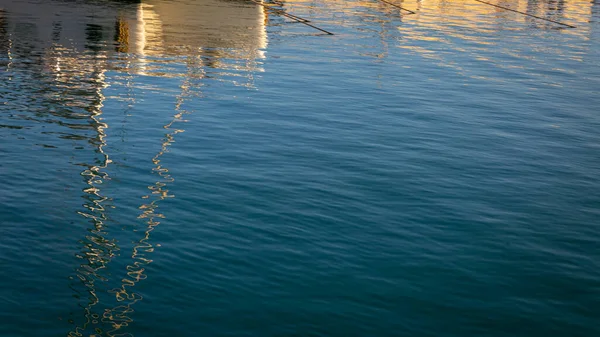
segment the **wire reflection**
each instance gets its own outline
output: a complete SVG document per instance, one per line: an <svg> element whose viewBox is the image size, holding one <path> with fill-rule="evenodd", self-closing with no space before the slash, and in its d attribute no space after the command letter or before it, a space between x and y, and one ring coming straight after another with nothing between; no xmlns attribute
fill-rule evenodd
<svg viewBox="0 0 600 337"><path fill-rule="evenodd" d="M109 238L106 211L111 199L103 194L100 187L105 182L110 179L106 170L111 161L104 149L106 145L106 130L109 126L101 121L102 109L104 98L102 91L106 86L105 81L104 70L97 68L90 77L97 84L94 89L95 100L91 103L88 109L93 126L97 134L89 142L95 146L95 151L98 155L95 164L81 164L88 167L80 173L88 187L83 189L85 202L83 206L86 210L76 212L89 221L91 225L88 229L88 234L78 242L82 245L82 250L75 256L83 261L75 271L75 276L70 277L71 280L77 280L84 286L85 292L80 291L73 284L71 288L77 293L79 298L85 298L86 303L82 305L84 316L84 322L76 325L73 331L69 332L67 336L83 336L82 332L91 324L97 323L100 315L92 310L99 302L96 286L96 281L108 281L102 272L119 249L115 239ZM75 323L72 318L71 322Z"/></svg>
<svg viewBox="0 0 600 337"><path fill-rule="evenodd" d="M160 151L152 159L153 166L152 173L158 176L158 180L149 186L150 193L141 198L149 201L140 206L141 214L137 217L144 220L146 227L142 236L134 245L131 258L133 262L126 266L126 277L121 280L121 286L110 291L120 305L105 310L102 316L102 322L110 325L111 329L106 331L106 335L111 337L122 336L134 336L129 333L118 333L134 321L131 315L134 311L133 306L144 298L141 294L135 291L134 287L148 276L145 272L148 265L153 262L151 256L156 246L151 241L151 234L166 216L158 210L161 201L175 196L169 193L169 186L174 180L169 171L161 162L163 155L169 152L169 148L175 140L175 136L185 130L181 128L176 128L175 124L185 122L184 116L191 112L182 108L186 98L199 96L199 85L192 83L192 79L202 78L204 71L199 62L200 57L190 57L187 65L190 72L194 72L193 76L187 77L180 86L181 92L176 98L175 113L170 122L162 127L169 131L164 136Z"/></svg>

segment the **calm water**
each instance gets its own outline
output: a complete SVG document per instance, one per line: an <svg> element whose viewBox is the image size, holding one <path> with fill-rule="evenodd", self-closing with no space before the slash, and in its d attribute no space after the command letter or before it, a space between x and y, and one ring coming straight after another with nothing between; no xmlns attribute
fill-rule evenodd
<svg viewBox="0 0 600 337"><path fill-rule="evenodd" d="M378 1L288 0L273 5L334 33L333 37L242 0L145 0L141 3L112 1L0 0L0 337L20 336L600 336L600 3L587 0L489 0L503 6L576 26L572 29L470 0L394 0L415 15Z"/></svg>

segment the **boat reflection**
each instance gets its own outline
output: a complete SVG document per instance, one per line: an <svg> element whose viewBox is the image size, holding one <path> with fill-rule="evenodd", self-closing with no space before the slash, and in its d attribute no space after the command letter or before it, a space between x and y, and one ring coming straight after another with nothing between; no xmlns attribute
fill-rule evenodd
<svg viewBox="0 0 600 337"><path fill-rule="evenodd" d="M185 131L176 125L185 122L184 117L191 112L183 108L186 99L195 96L194 91L196 87L192 80L185 80L180 87L180 92L177 97L172 118L163 128L168 131L164 135L160 150L152 159L153 167L152 172L158 180L148 186L149 193L142 197L146 202L139 206L141 213L138 218L145 222L145 228L140 238L134 243L130 263L126 266L127 274L121 281L120 286L110 291L114 295L117 304L111 308L106 308L102 315L101 322L108 327L103 330L97 330L103 332L108 336L132 336L122 331L133 322L132 314L134 305L143 299L143 295L136 291L135 287L141 281L147 278L146 269L153 261L151 257L156 245L151 239L151 234L161 222L166 220L166 214L158 210L162 200L176 196L169 193L169 186L175 179L161 161L164 154L168 153L168 149L173 143L177 134Z"/></svg>
<svg viewBox="0 0 600 337"><path fill-rule="evenodd" d="M405 17L410 20L431 22L433 18L428 14L439 14L443 16L454 16L461 17L465 26L475 26L481 21L482 15L492 17L494 13L504 13L505 10L472 0L358 0L354 1L332 0L325 2L315 2L311 0L282 0L278 2L285 8L292 9L301 13L321 7L323 12L333 11L337 13L344 12L348 14L369 17L371 13L362 11L360 9L370 9L381 14L390 15L394 14L398 17ZM485 2L509 8L530 14L559 21L563 19L581 22L590 17L589 10L595 1L569 0L551 0L542 2L533 0L486 0ZM521 17L517 15L512 15L509 21L525 22L543 24L529 17ZM397 5L407 9L409 11L400 11ZM418 11L415 13L423 15L409 15L411 11ZM440 20L438 24L443 24L445 20ZM378 19L386 20L385 16Z"/></svg>
<svg viewBox="0 0 600 337"><path fill-rule="evenodd" d="M166 2L154 0L145 0L136 6L135 10L119 13L115 26L116 52L136 55L137 69L143 74L170 77L187 75L182 73L161 71L161 67L156 65L156 57L193 57L204 66L211 68L250 71L262 71L260 60L264 58L267 45L267 37L265 24L266 18L265 9L247 1L235 1L215 0ZM148 58L152 58L152 62L148 62Z"/></svg>
<svg viewBox="0 0 600 337"><path fill-rule="evenodd" d="M170 196L166 187L174 179L161 163L161 157L183 128L174 126L189 112L181 107L186 97L196 97L204 79L225 76L230 84L252 87L253 72L261 71L267 40L264 8L244 1L210 0L120 2L116 1L45 1L16 0L0 3L0 76L14 79L3 84L2 93L7 102L39 101L37 112L14 110L16 118L48 125L44 133L77 142L84 142L90 151L73 162L80 168L82 205L73 211L80 216L81 230L76 260L70 284L77 302L78 311L69 314L70 329L68 336L115 336L132 321L131 307L143 297L132 288L145 277L145 265L152 262L148 254L154 249L149 236L167 212L157 210L161 200ZM114 122L104 113L105 89L119 76L126 79L133 88L140 76L169 77L180 81L180 91L171 121L162 127L167 130L159 153L150 158L157 181L151 182L139 217L146 227L144 231L127 233L135 243L129 254L118 243L123 234L116 230L119 222L109 213L116 205L107 186L112 163L108 151L110 139L106 132ZM115 264L120 249L122 254L120 260L131 259ZM111 265L121 266L126 269L119 273ZM126 274L124 279L114 279L119 274ZM136 97L131 97L131 104L135 103Z"/></svg>
<svg viewBox="0 0 600 337"><path fill-rule="evenodd" d="M260 70L257 61L265 57L265 50L267 46L266 17L264 8L248 1L213 0L191 1L169 1L145 0L137 3L110 1L77 1L75 6L69 1L52 0L39 3L28 0L17 0L0 3L0 10L7 14L2 15L7 31L0 33L17 40L19 32L25 27L29 34L36 34L36 47L43 50L57 46L73 49L82 52L86 50L103 51L109 54L122 53L135 54L142 63L145 57L166 57L170 56L185 57L205 56L209 60L204 66L217 68L228 60L244 60L238 66L250 71ZM154 71L153 75L174 76Z"/></svg>
<svg viewBox="0 0 600 337"><path fill-rule="evenodd" d="M253 73L261 71L268 43L265 8L244 0L144 0L139 2L66 0L13 0L0 2L0 72L2 98L17 119L37 122L47 126L45 134L72 141L77 148L85 144L88 153L77 157L82 203L74 210L80 217L81 225L71 286L77 299L78 312L73 314L70 336L119 335L134 321L133 309L143 298L136 286L148 276L145 270L152 261L151 255L155 246L150 236L169 215L162 202L170 197L169 186L175 179L161 161L183 127L178 126L189 112L182 107L187 98L198 94L201 86L196 83L211 77L236 77L229 84L253 87ZM382 47L360 49L363 55L385 58L393 45L462 71L448 55L449 50L487 62L485 69L514 66L489 53L488 46L494 38L489 32L514 29L512 25L526 23L547 32L555 29L553 25L512 14L510 23L497 17L505 14L502 10L467 0L426 0L396 1L399 5L420 11L414 15L400 15L398 9L377 1L322 1L317 6L313 0L285 0L278 8L291 8L300 15L328 17L333 7L337 16L331 16L330 21L341 26L350 24L341 20L360 17L369 29L381 29L376 32ZM117 245L118 237L109 213L114 202L107 184L112 166L108 131L114 121L105 115L105 90L115 80L115 76L123 74L132 88L141 77L169 77L179 81L177 97L170 122L160 126L168 131L162 136L159 152L146 158L152 165L153 177L147 183L149 191L138 191L143 198L139 217L144 226L142 231L128 234L134 243L130 250ZM498 4L536 15L578 24L591 18L595 3L572 0L550 0L546 2L518 0L514 1L500 0ZM498 48L492 52L510 55L520 64L530 53L518 53L521 47L510 45L504 49ZM106 268L118 258L119 249L126 260L121 266L126 277L117 279ZM573 31L563 30L561 34L592 34L587 25ZM456 39L469 40L470 44L462 50L455 50ZM26 109L17 106L26 101ZM399 24L392 28L388 23Z"/></svg>

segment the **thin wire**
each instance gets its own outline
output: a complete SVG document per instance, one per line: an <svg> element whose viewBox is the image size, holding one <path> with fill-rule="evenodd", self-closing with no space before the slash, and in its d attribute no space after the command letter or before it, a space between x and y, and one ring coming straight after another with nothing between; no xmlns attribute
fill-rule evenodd
<svg viewBox="0 0 600 337"><path fill-rule="evenodd" d="M292 18L294 20L298 22L313 28L317 30L321 31L329 35L334 35L333 33L315 26L304 21L300 21L300 20Z"/></svg>
<svg viewBox="0 0 600 337"><path fill-rule="evenodd" d="M518 13L524 15L532 17L543 20L561 25L571 28L576 28L576 26L549 19L534 15L519 11L513 9L498 5L483 1L479 0L473 0L484 4L485 4L489 5L506 10Z"/></svg>
<svg viewBox="0 0 600 337"><path fill-rule="evenodd" d="M288 13L282 10L277 9L273 8L270 6L258 1L254 0L248 0L256 4L264 7L274 12L274 13L282 15L294 20L306 22L310 22L310 20L304 19Z"/></svg>
<svg viewBox="0 0 600 337"><path fill-rule="evenodd" d="M292 14L290 14L282 10L272 8L272 7L256 1L252 0L251 1L261 5L276 13L287 17L293 19L299 20L305 22L311 22L310 20L299 17Z"/></svg>
<svg viewBox="0 0 600 337"><path fill-rule="evenodd" d="M411 14L416 14L416 12L405 8L391 2L384 0L378 0L392 6L396 7L402 10L406 11Z"/></svg>
<svg viewBox="0 0 600 337"><path fill-rule="evenodd" d="M258 1L254 0L249 0L249 1L261 6L265 7L268 10L270 10L277 14L279 14L287 17L293 20L303 24L320 31L325 33L329 35L334 35L333 33L326 30L320 28L308 23L310 21L294 15L289 14L283 11L272 8Z"/></svg>

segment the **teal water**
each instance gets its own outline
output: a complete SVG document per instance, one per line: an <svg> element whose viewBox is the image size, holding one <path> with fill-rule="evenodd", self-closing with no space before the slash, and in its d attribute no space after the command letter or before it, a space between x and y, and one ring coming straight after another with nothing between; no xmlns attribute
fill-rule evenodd
<svg viewBox="0 0 600 337"><path fill-rule="evenodd" d="M469 0L394 1L418 13L413 15L378 1L283 1L276 6L336 35L329 36L243 0L114 1L0 0L0 336L600 336L600 3L575 0L500 1L496 4L577 26L573 29Z"/></svg>

